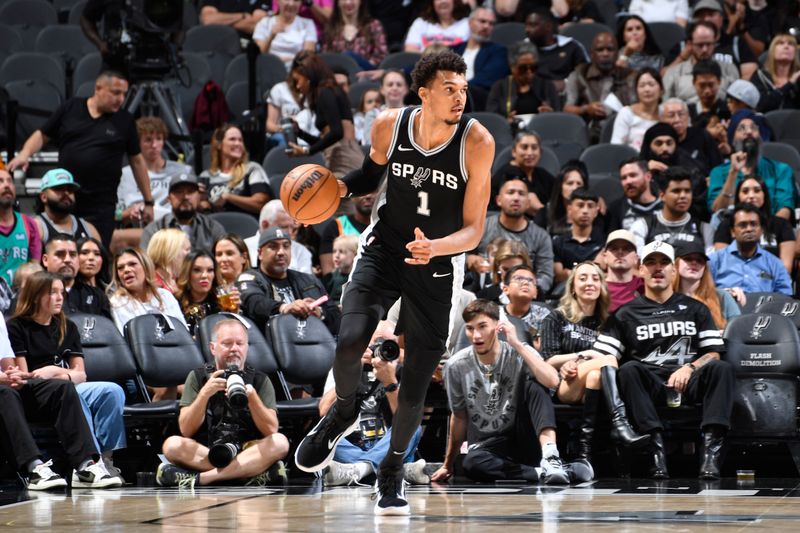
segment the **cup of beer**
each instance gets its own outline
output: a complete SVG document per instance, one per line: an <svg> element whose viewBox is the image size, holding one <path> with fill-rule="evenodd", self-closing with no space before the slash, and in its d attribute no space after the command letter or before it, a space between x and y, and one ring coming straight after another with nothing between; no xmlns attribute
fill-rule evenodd
<svg viewBox="0 0 800 533"><path fill-rule="evenodd" d="M222 311L233 312L238 312L239 307L232 295L232 285L220 285L216 291L216 295L219 307Z"/></svg>

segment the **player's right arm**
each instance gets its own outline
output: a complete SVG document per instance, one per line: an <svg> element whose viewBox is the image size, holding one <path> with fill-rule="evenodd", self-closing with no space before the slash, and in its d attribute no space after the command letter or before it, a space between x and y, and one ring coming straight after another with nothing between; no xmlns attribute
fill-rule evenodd
<svg viewBox="0 0 800 533"><path fill-rule="evenodd" d="M466 438L467 428L467 415L466 410L461 410L457 411L453 411L450 422L450 429L448 437L447 449L443 464L438 470L431 475L431 481L436 482L443 482L448 480L453 475L454 471L455 460L460 452L462 445Z"/></svg>
<svg viewBox="0 0 800 533"><path fill-rule="evenodd" d="M339 180L340 195L343 197L348 195L361 196L375 191L378 187L388 164L389 151L393 130L401 109L390 109L380 113L373 123L370 154L364 160L362 167L349 173Z"/></svg>

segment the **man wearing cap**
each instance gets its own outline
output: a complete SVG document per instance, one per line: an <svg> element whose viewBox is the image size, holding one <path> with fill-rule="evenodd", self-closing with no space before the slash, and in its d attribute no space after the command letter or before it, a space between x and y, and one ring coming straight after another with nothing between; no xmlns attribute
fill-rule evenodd
<svg viewBox="0 0 800 533"><path fill-rule="evenodd" d="M137 184L144 198L143 218L147 223L153 219L153 204L146 167L141 153L133 116L122 107L128 90L128 82L122 74L112 71L103 71L96 79L94 94L88 98L73 98L62 104L43 126L29 137L20 151L9 163L8 168L12 171L18 168L27 170L31 156L39 151L52 140L58 148L59 167L69 169L81 187L76 195L76 213L94 224L107 247L110 243L115 224L116 192L120 179L123 157L127 155L134 172Z"/></svg>
<svg viewBox="0 0 800 533"><path fill-rule="evenodd" d="M790 165L761 156L763 142L770 140L771 131L764 117L749 110L740 110L734 114L728 127L728 137L734 151L729 161L712 169L709 179L707 202L712 212L726 208L733 204L736 188L743 177L754 174L760 176L766 184L773 215L790 219L795 206L794 191L794 174Z"/></svg>
<svg viewBox="0 0 800 533"><path fill-rule="evenodd" d="M16 187L12 176L7 170L0 170L0 277L4 278L8 286L12 286L14 274L23 263L33 260L39 261L42 251L42 241L39 227L34 217L30 217L15 211L16 201Z"/></svg>
<svg viewBox="0 0 800 533"><path fill-rule="evenodd" d="M60 233L72 236L76 241L90 237L100 240L99 234L93 224L72 214L75 209L75 191L80 188L69 171L65 169L57 168L49 171L43 176L40 188L39 199L41 210L36 220L39 227L43 242L47 242L52 236Z"/></svg>
<svg viewBox="0 0 800 533"><path fill-rule="evenodd" d="M639 262L634 235L629 231L621 229L612 232L608 235L605 248L600 257L601 263L606 265L607 269L606 279L610 300L609 312L612 313L622 306L633 300L637 295L642 293L644 288L643 280L638 274Z"/></svg>
<svg viewBox="0 0 800 533"><path fill-rule="evenodd" d="M154 233L161 229L170 228L177 228L183 230L189 238L193 249L211 250L215 241L226 234L224 227L209 216L196 212L201 199L197 177L192 174L180 174L172 177L168 192L168 198L173 210L159 219L147 225L142 233L140 248L146 249L150 239Z"/></svg>
<svg viewBox="0 0 800 533"><path fill-rule="evenodd" d="M675 247L675 257L682 259L677 273L680 278L680 282L676 289L682 293L694 297L701 301L708 302L711 295L703 295L701 285L704 285L704 278L709 259L702 244L694 242L684 242ZM744 297L744 293L740 290L715 288L718 302L718 311L720 316L725 322L715 321L722 330L726 322L737 316L741 315L741 308L737 302L738 297ZM709 307L713 318L718 319L713 309ZM743 299L742 306L747 300Z"/></svg>
<svg viewBox="0 0 800 533"><path fill-rule="evenodd" d="M136 127L143 158L147 168L154 205L154 221L170 213L171 209L168 197L169 187L173 177L183 174L191 174L192 170L189 165L165 159L163 155L165 141L168 131L164 122L159 117L142 117L136 121ZM137 186L132 167L128 165L122 169L122 177L117 191L118 209L122 209L121 229L115 230L111 249L118 249L129 246L138 246L144 224L141 218L144 206L142 193Z"/></svg>
<svg viewBox="0 0 800 533"><path fill-rule="evenodd" d="M241 274L236 283L241 295L241 312L255 322L263 332L270 318L279 314L291 314L302 319L312 316L322 319L333 335L337 334L340 315L339 307L331 301L315 305L316 300L327 294L322 283L317 277L290 269L291 255L291 241L289 233L278 227L271 227L260 233L258 250L260 263L258 269L249 269Z"/></svg>
<svg viewBox="0 0 800 533"><path fill-rule="evenodd" d="M747 110L756 111L760 100L760 94L755 86L751 82L741 79L733 82L727 89L727 104L731 114L743 109Z"/></svg>
<svg viewBox="0 0 800 533"><path fill-rule="evenodd" d="M734 209L731 222L731 233L734 240L730 245L711 254L709 264L715 283L721 288L739 288L745 292L779 292L789 296L793 294L792 283L786 268L778 257L763 249L760 244L765 224L764 217L758 209L750 204L739 204Z"/></svg>
<svg viewBox="0 0 800 533"><path fill-rule="evenodd" d="M673 283L676 275L673 246L657 240L644 246L639 272L644 281L645 291L610 317L594 345L596 351L618 357L621 362L618 376L621 391L631 420L639 432L651 434L651 456L654 462L649 475L656 479L669 478L666 460L666 450L662 434L664 426L654 405L665 405L668 389L681 393L682 401L690 404L701 403L703 412L701 426L703 436L699 477L703 479L718 479L720 475L720 453L732 414L735 373L732 365L719 359L725 351L725 345L707 307L696 299L673 291Z"/></svg>

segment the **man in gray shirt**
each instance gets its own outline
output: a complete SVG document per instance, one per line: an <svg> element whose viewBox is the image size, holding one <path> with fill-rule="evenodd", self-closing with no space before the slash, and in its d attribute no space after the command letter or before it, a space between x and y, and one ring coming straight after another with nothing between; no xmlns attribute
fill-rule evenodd
<svg viewBox="0 0 800 533"><path fill-rule="evenodd" d="M485 255L488 244L497 237L523 242L527 248L537 276L538 286L543 293L549 292L553 284L553 265L554 257L551 238L547 232L528 219L525 214L529 207L528 184L518 176L510 176L501 185L496 200L501 212L487 217L483 235L477 249L478 254ZM470 263L474 261L472 257Z"/></svg>

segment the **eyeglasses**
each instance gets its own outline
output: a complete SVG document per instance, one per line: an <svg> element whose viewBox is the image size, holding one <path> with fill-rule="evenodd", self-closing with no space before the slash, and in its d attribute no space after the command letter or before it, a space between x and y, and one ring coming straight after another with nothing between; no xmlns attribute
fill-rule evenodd
<svg viewBox="0 0 800 533"><path fill-rule="evenodd" d="M539 65L535 64L519 64L518 63L517 68L521 73L528 72L533 72L535 73Z"/></svg>
<svg viewBox="0 0 800 533"><path fill-rule="evenodd" d="M528 285L532 286L535 284L535 280L533 278L519 277L515 277L517 276L510 278L510 283L515 283L519 285Z"/></svg>
<svg viewBox="0 0 800 533"><path fill-rule="evenodd" d="M688 116L688 113L684 111L672 111L674 112L670 112L664 113L664 117L668 119L678 118L682 118Z"/></svg>

